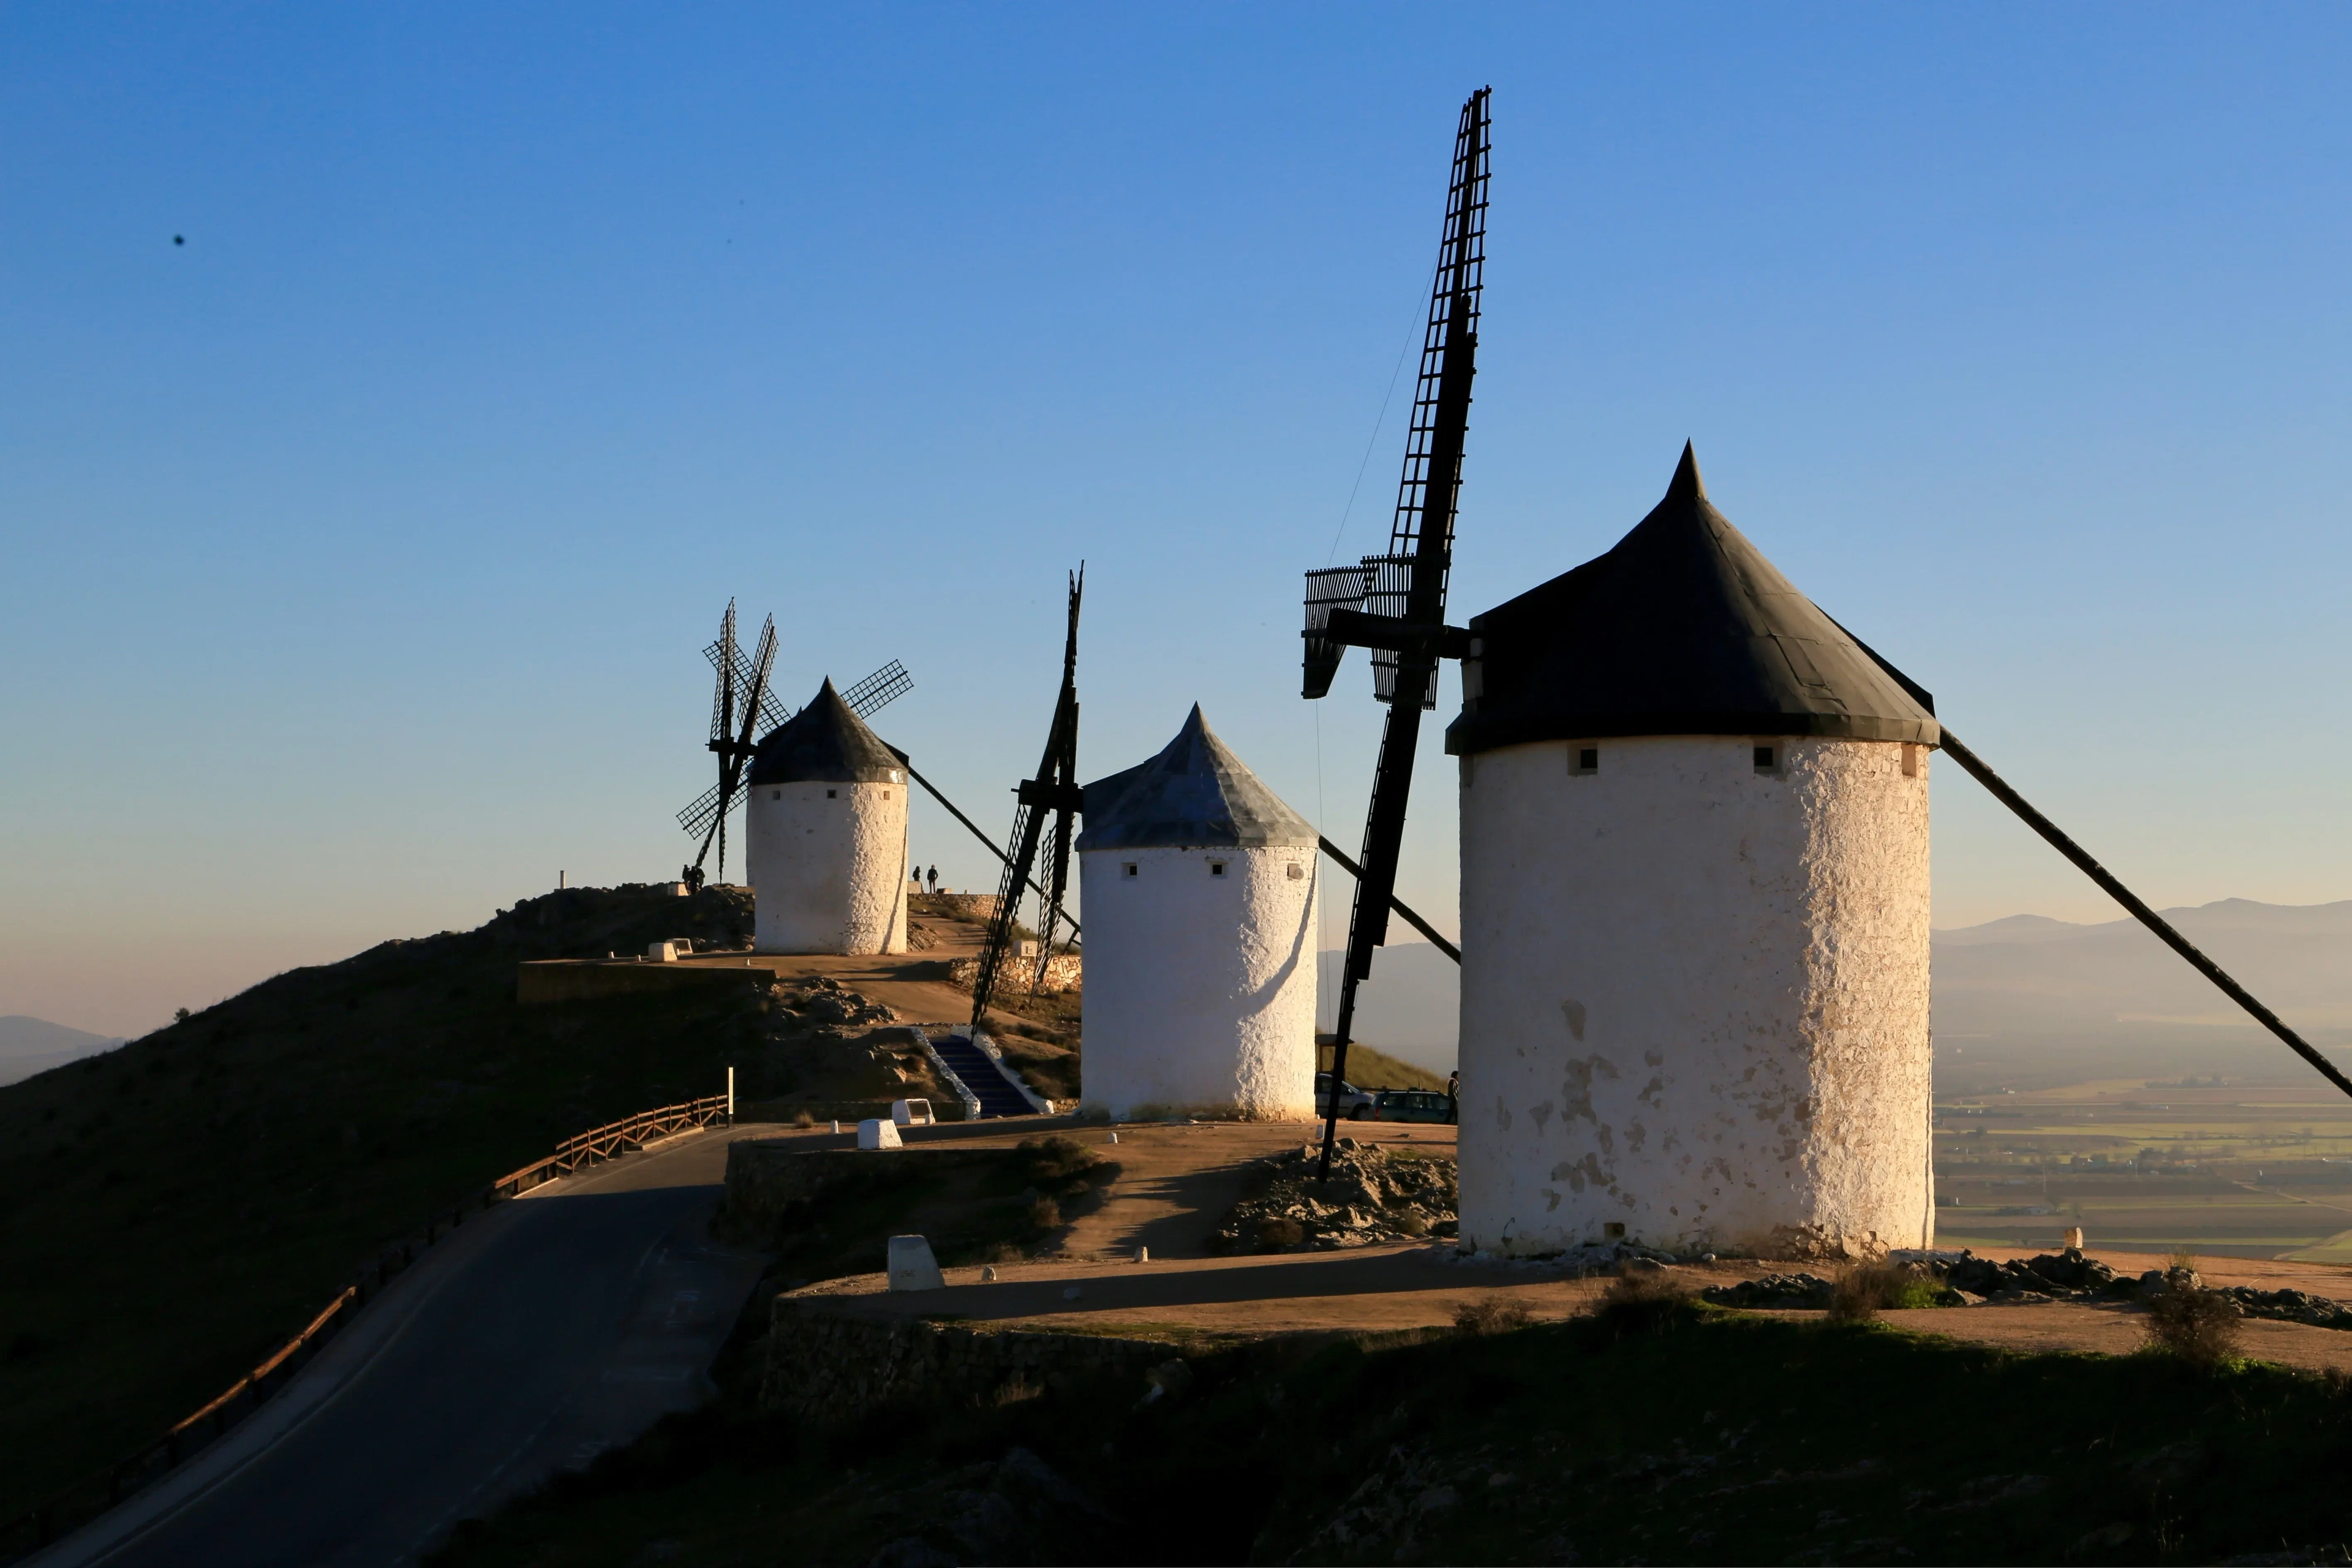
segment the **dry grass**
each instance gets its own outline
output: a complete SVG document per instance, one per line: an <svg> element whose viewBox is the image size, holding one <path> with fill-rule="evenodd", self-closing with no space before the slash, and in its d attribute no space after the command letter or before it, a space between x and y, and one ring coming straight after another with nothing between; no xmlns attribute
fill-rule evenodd
<svg viewBox="0 0 2352 1568"><path fill-rule="evenodd" d="M1528 1309L1521 1302L1497 1295L1463 1303L1454 1313L1454 1322L1462 1332L1474 1335L1496 1334L1527 1327L1532 1321Z"/></svg>

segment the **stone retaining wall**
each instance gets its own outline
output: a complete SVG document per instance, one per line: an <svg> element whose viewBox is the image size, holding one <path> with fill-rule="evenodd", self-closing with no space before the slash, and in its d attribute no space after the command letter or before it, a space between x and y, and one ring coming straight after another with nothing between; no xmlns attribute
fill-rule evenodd
<svg viewBox="0 0 2352 1568"><path fill-rule="evenodd" d="M937 1166L995 1164L1008 1157L1004 1150L915 1144L885 1152L838 1148L811 1151L802 1140L738 1140L728 1146L726 1211L731 1218L756 1223L773 1222L795 1203L809 1201L854 1171L877 1169L876 1161L923 1161Z"/></svg>
<svg viewBox="0 0 2352 1568"><path fill-rule="evenodd" d="M910 912L916 916L930 916L986 921L993 919L998 902L997 894L946 893L917 894L910 899Z"/></svg>
<svg viewBox="0 0 2352 1568"><path fill-rule="evenodd" d="M852 1150L808 1150L799 1142L740 1140L729 1144L726 1174L726 1209L731 1216L753 1220L772 1220L795 1202L807 1201L847 1173L854 1162L875 1160L876 1154Z"/></svg>
<svg viewBox="0 0 2352 1568"><path fill-rule="evenodd" d="M824 1299L781 1295L773 1300L761 1405L806 1420L835 1419L893 1406L979 1406L1106 1380L1132 1382L1138 1399L1147 1392L1146 1371L1185 1354L1181 1345L1163 1341L978 1328L911 1320L877 1320L827 1310Z"/></svg>
<svg viewBox="0 0 2352 1568"><path fill-rule="evenodd" d="M1059 994L1082 988L1082 955L1076 952L1057 952L1048 956L1044 980L1037 989L1041 994ZM1000 970L1000 985L1013 993L1023 993L1036 973L1035 959L1008 955ZM969 993L976 981L981 960L976 957L950 960L948 977L950 984Z"/></svg>

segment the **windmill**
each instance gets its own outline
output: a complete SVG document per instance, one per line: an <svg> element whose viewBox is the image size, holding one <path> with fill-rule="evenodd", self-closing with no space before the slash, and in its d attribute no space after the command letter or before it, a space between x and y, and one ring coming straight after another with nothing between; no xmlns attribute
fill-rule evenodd
<svg viewBox="0 0 2352 1568"><path fill-rule="evenodd" d="M778 643L772 616L767 617L754 650L747 657L738 639L736 601L730 600L718 638L703 650L717 676L707 748L718 757L719 780L677 815L684 832L701 840L696 858L683 868L682 879L698 889L705 880L702 867L715 842L718 849L718 873L723 880L726 857L726 820L740 800L758 739L792 718L792 710L775 697L770 684ZM912 689L912 680L901 663L895 659L843 691L842 698L863 719Z"/></svg>
<svg viewBox="0 0 2352 1568"><path fill-rule="evenodd" d="M1303 695L1311 700L1327 695L1347 646L1372 649L1375 697L1388 706L1367 821L1336 1023L1329 1102L1318 1173L1328 1177L1358 988L1370 974L1373 950L1385 942L1422 713L1434 708L1437 661L1467 651L1467 633L1443 624L1481 302L1489 165L1488 89L1480 89L1462 107L1411 428L1389 550L1355 566L1307 573Z"/></svg>
<svg viewBox="0 0 2352 1568"><path fill-rule="evenodd" d="M1057 925L1067 920L1075 938L1078 925L1064 910L1074 817L1083 807L1083 795L1076 775L1078 709L1075 681L1077 629L1083 592L1083 565L1069 576L1065 656L1061 685L1037 774L1018 784L1016 810L996 904L973 984L972 1028L979 1030L1002 973L1020 905L1028 889L1037 889L1041 902L1039 954L1030 985L1032 992L1044 981ZM1032 876L1042 847L1046 856L1045 881L1042 887Z"/></svg>

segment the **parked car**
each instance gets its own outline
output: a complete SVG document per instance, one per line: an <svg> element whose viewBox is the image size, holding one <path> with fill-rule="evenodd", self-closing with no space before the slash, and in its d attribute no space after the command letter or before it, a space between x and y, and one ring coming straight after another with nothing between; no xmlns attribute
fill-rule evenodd
<svg viewBox="0 0 2352 1568"><path fill-rule="evenodd" d="M1362 1120L1367 1118L1376 1095L1342 1079L1339 1115L1347 1120ZM1316 1108L1318 1118L1330 1115L1331 1075L1328 1072L1318 1072L1315 1080Z"/></svg>
<svg viewBox="0 0 2352 1568"><path fill-rule="evenodd" d="M1454 1104L1449 1096L1441 1091L1411 1089L1381 1091L1373 1099L1367 1119L1381 1121L1451 1123L1454 1119Z"/></svg>

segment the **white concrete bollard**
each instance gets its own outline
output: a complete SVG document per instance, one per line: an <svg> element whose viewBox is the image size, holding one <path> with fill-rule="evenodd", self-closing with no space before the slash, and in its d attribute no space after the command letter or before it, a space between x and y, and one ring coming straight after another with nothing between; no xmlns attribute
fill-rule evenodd
<svg viewBox="0 0 2352 1568"><path fill-rule="evenodd" d="M1108 1142L1113 1145L1118 1144L1119 1141L1119 1135L1115 1130L1108 1134Z"/></svg>
<svg viewBox="0 0 2352 1568"><path fill-rule="evenodd" d="M992 1266L984 1266L982 1271L982 1282L997 1282L999 1277L996 1268Z"/></svg>
<svg viewBox="0 0 2352 1568"><path fill-rule="evenodd" d="M2084 1229L2080 1226L2073 1226L2065 1229L2063 1244L2066 1247L2080 1250L2084 1246Z"/></svg>
<svg viewBox="0 0 2352 1568"><path fill-rule="evenodd" d="M946 1285L927 1238L919 1235L891 1236L888 1242L887 1265L888 1286L892 1291L940 1289Z"/></svg>
<svg viewBox="0 0 2352 1568"><path fill-rule="evenodd" d="M1139 1246L1136 1248L1134 1260L1138 1263L1146 1263L1150 1260L1148 1246Z"/></svg>
<svg viewBox="0 0 2352 1568"><path fill-rule="evenodd" d="M831 1131L833 1134L838 1135L842 1130L839 1120L835 1119L831 1121Z"/></svg>
<svg viewBox="0 0 2352 1568"><path fill-rule="evenodd" d="M861 1150L898 1149L904 1146L897 1127L890 1120L868 1119L858 1122L857 1147Z"/></svg>
<svg viewBox="0 0 2352 1568"><path fill-rule="evenodd" d="M891 1120L900 1127L935 1125L936 1120L928 1099L906 1099L891 1102Z"/></svg>

